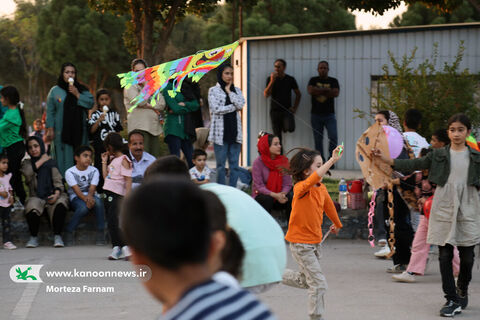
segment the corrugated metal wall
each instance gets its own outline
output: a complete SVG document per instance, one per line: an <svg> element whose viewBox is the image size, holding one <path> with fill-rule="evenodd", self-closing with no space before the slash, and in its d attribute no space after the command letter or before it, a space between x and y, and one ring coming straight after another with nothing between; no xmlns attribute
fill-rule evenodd
<svg viewBox="0 0 480 320"><path fill-rule="evenodd" d="M417 48L415 66L426 58L430 58L435 41L439 44L439 57L438 66L442 66L445 61L451 62L456 54L460 40L464 40L466 49L461 69L467 68L473 73L480 73L480 28L473 26L468 28L453 29L443 28L418 31L414 29L404 30L392 29L389 33L361 32L357 33L324 35L318 37L250 40L247 38L235 52L234 58L236 62L235 81L236 85L241 87L247 98L247 106L243 115L245 128L243 160L249 166L258 154L256 150L257 133L261 130L272 132L269 114L270 101L264 98L263 93L267 76L273 71L274 59L282 58L287 61L286 73L295 77L302 93L302 99L296 115L296 132L284 134L284 150L289 150L294 147L302 146L313 147L313 136L310 121L311 101L306 89L310 78L317 75L317 65L320 60L328 60L330 67L329 75L338 79L340 86L340 96L335 99L339 141L345 143L345 153L337 168L348 170L359 169L354 156L355 142L368 126L367 121L356 117L352 109L356 108L370 112L370 96L371 76L382 75L382 65L389 64L388 51L392 51L397 59ZM324 151L328 147L325 140Z"/></svg>

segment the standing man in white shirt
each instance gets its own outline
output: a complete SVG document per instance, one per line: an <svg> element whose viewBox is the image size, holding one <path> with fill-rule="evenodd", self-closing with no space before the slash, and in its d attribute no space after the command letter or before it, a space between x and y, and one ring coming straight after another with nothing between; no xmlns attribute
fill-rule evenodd
<svg viewBox="0 0 480 320"><path fill-rule="evenodd" d="M133 168L132 175L132 188L138 187L142 183L144 175L146 169L150 164L156 160L156 158L144 150L144 136L142 131L138 130L134 130L129 132L128 137L128 145L130 154L130 158L132 159Z"/></svg>

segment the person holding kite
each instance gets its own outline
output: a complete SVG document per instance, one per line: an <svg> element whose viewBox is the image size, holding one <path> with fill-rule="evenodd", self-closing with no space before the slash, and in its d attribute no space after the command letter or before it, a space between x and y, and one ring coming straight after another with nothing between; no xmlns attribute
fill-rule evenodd
<svg viewBox="0 0 480 320"><path fill-rule="evenodd" d="M132 62L132 71L116 75L120 78L121 86L127 90L137 86L139 90L125 101L130 114L137 108L148 101L154 109L159 103L158 98L164 97L170 101L169 108L173 115L172 122L175 118L180 122L177 128L168 118L165 125L165 137L172 136L174 141L167 141L170 149L174 148L174 154L178 154L183 142L187 141L191 144L191 136L186 134L182 119L183 115L198 108L198 101L193 102L193 94L185 96L186 86L191 86L198 82L206 73L219 66L230 57L238 46L238 40L236 42L220 47L204 51L200 51L192 55L147 68L145 63L141 64L135 68ZM235 186L238 174L238 160L242 138L241 121L236 112L244 106L245 101L239 88L233 87L233 68L224 66L220 70L219 84L209 90L210 110L212 114L212 122L209 140L216 144L217 167L220 162L220 177L223 171L223 184L225 179L225 163L227 155L232 173L230 184ZM224 118L226 123L236 123L236 126L224 125ZM176 98L177 94L183 97ZM190 160L189 167L193 166Z"/></svg>
<svg viewBox="0 0 480 320"><path fill-rule="evenodd" d="M406 160L392 159L386 154L377 149L372 149L372 155L398 170L420 170L429 169L429 180L437 185L430 215L427 242L439 246L439 260L442 279L442 287L447 301L440 311L440 316L453 317L468 306L468 287L472 277L472 270L474 262L474 246L480 242L480 214L477 209L480 205L480 199L478 191L480 187L480 153L466 145L466 138L471 134L471 122L465 114L455 114L448 121L448 135L452 143L443 148L433 150L426 156L422 158ZM458 248L460 255L460 270L457 283L455 281L452 268L453 250L454 245Z"/></svg>
<svg viewBox="0 0 480 320"><path fill-rule="evenodd" d="M132 102L141 92L145 85L145 81L140 81L124 89L124 104L128 112L127 117L127 124L129 133L135 130L140 130L144 137L144 147L147 152L157 157L161 155L161 147L160 136L163 132L162 122L160 121L163 110L165 107L165 101L162 94L155 96L155 107L147 100L139 102L134 109L130 109L136 104ZM147 68L147 63L142 59L136 58L131 63L131 68L132 72L139 72Z"/></svg>
<svg viewBox="0 0 480 320"><path fill-rule="evenodd" d="M322 229L323 215L324 211L333 224L330 230L335 234L342 226L333 202L329 195L326 187L321 182L323 177L332 166L341 158L343 147L338 145L329 160L323 163L321 155L318 151L301 148L291 159L289 172L295 181L291 215L288 230L285 238L290 244L290 248L293 257L299 265L300 272L286 270L283 277L284 284L308 289L309 303L309 315L311 320L321 320L325 312L324 298L327 288L327 283L320 265L320 260L322 253Z"/></svg>

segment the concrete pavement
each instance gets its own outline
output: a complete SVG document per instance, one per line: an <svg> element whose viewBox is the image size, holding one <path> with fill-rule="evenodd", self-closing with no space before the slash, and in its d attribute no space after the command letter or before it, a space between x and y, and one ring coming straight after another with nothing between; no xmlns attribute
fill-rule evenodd
<svg viewBox="0 0 480 320"><path fill-rule="evenodd" d="M43 279L46 283L38 284L20 284L10 281L9 269L16 264L43 264L49 269L111 270L126 269L130 268L129 263L124 261L108 261L106 257L110 251L109 247L80 246L76 247L55 249L51 247L42 247L34 249L19 249L14 251L0 250L0 319L7 319L155 319L162 308L143 288L138 281L119 279L103 281L93 279L67 280ZM332 237L325 242L322 266L328 281L329 288L326 298L327 312L325 318L339 320L365 319L374 320L439 319L438 312L444 301L441 290L440 277L436 257L430 263L427 275L423 277L418 277L418 283L411 284L395 283L385 271L391 265L391 261L379 260L373 256L374 249L370 248L367 242L362 240L337 240ZM273 310L280 320L299 320L307 319L307 291L282 285L278 285L269 291L260 295L261 299ZM470 288L470 302L468 308L456 317L460 319L480 319L480 273L477 258L475 263L472 282ZM114 293L46 293L47 285L84 285L92 286L107 285L114 287ZM288 253L288 268L299 269Z"/></svg>

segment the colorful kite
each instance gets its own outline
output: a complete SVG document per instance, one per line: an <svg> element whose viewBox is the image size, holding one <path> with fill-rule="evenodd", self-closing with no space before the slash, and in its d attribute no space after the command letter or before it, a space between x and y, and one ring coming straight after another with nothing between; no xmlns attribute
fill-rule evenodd
<svg viewBox="0 0 480 320"><path fill-rule="evenodd" d="M387 137L383 128L377 121L372 126L367 129L357 141L356 150L356 159L367 182L376 190L381 188L391 182L392 167L387 164L375 158L372 154L372 149L379 149L384 154L390 155L389 145Z"/></svg>
<svg viewBox="0 0 480 320"><path fill-rule="evenodd" d="M467 137L466 140L467 145L471 147L471 148L477 150L475 151L480 151L479 145L478 144L476 140L473 136L474 135L471 135Z"/></svg>
<svg viewBox="0 0 480 320"><path fill-rule="evenodd" d="M191 78L193 82L198 82L206 73L222 64L227 59L230 57L238 45L238 40L234 43L221 47L205 51L199 53L151 67L138 72L130 72L116 75L121 79L121 86L128 89L131 86L137 84L143 84L143 88L138 96L132 100L133 106L127 111L131 112L136 106L144 101L150 100L150 105L155 106L157 96L167 85L170 80L173 80L173 90L169 90L168 93L173 98L181 89L182 83L186 77Z"/></svg>

